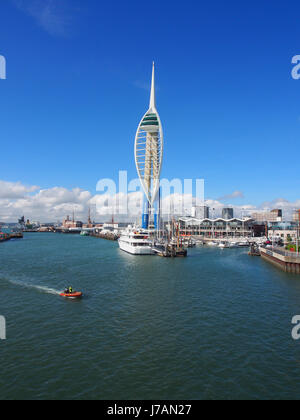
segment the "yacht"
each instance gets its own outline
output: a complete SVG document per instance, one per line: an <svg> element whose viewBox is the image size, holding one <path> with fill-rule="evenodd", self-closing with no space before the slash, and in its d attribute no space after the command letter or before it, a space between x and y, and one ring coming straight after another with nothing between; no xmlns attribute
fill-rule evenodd
<svg viewBox="0 0 300 420"><path fill-rule="evenodd" d="M228 242L222 241L224 242L220 242L218 245L219 248L223 249L228 248L230 247Z"/></svg>
<svg viewBox="0 0 300 420"><path fill-rule="evenodd" d="M213 241L209 241L211 242L207 242L207 245L211 247L217 247L218 245L218 243Z"/></svg>
<svg viewBox="0 0 300 420"><path fill-rule="evenodd" d="M131 254L136 255L154 255L155 253L152 242L149 237L149 231L138 228L130 227L123 232L119 240L119 248L124 251Z"/></svg>
<svg viewBox="0 0 300 420"><path fill-rule="evenodd" d="M239 242L238 241L238 246L241 247L249 247L250 245L249 241L246 239L247 240L243 240Z"/></svg>
<svg viewBox="0 0 300 420"><path fill-rule="evenodd" d="M229 244L229 248L238 248L239 246L238 242L230 241Z"/></svg>

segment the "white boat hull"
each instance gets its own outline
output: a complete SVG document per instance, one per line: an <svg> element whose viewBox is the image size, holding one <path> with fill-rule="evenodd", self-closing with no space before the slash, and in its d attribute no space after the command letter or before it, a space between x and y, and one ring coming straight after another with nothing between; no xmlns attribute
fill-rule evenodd
<svg viewBox="0 0 300 420"><path fill-rule="evenodd" d="M121 250L133 255L154 255L155 253L151 246L134 246L127 242L120 239L119 242L119 247Z"/></svg>

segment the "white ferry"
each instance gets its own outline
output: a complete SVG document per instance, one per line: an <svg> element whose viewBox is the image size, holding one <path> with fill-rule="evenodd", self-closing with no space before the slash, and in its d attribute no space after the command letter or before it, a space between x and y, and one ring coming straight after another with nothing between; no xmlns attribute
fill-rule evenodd
<svg viewBox="0 0 300 420"><path fill-rule="evenodd" d="M151 255L155 254L152 242L149 237L149 232L146 230L135 228L130 227L123 232L119 240L119 245L120 249L128 253L135 255Z"/></svg>

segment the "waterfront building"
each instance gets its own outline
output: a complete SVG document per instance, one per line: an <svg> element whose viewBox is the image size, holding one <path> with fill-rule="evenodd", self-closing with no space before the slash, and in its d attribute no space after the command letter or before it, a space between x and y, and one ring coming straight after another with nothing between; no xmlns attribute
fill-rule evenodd
<svg viewBox="0 0 300 420"><path fill-rule="evenodd" d="M223 208L222 211L222 219L229 220L234 218L234 212L233 208Z"/></svg>
<svg viewBox="0 0 300 420"><path fill-rule="evenodd" d="M283 222L279 223L269 223L268 226L268 235L270 240L274 240L276 241L281 240L285 243L291 243L289 242L295 243L297 239L298 235L297 231L298 229L298 224L295 222Z"/></svg>
<svg viewBox="0 0 300 420"><path fill-rule="evenodd" d="M256 237L264 237L262 236L268 237L268 224L265 222L260 222L254 221L253 224L253 236Z"/></svg>
<svg viewBox="0 0 300 420"><path fill-rule="evenodd" d="M113 232L120 232L128 227L130 223L118 223L112 222L114 223L105 223L102 225L102 229L107 230Z"/></svg>
<svg viewBox="0 0 300 420"><path fill-rule="evenodd" d="M83 224L81 221L75 221L75 217L73 215L73 219L72 221L68 215L67 218L64 220L62 225L63 229L67 229L82 228Z"/></svg>
<svg viewBox="0 0 300 420"><path fill-rule="evenodd" d="M201 206L196 206L192 207L192 212L191 216L194 218L201 219L208 219L210 216L210 208L207 206L203 205Z"/></svg>
<svg viewBox="0 0 300 420"><path fill-rule="evenodd" d="M275 209L268 212L269 211L261 211L253 212L251 215L251 216L255 221L260 222L282 222L283 218L283 214L281 209Z"/></svg>
<svg viewBox="0 0 300 420"><path fill-rule="evenodd" d="M142 225L144 229L148 229L149 225L153 223L157 227L157 222L159 210L158 195L160 184L160 177L163 153L163 132L160 117L156 108L155 81L155 68L153 63L151 90L150 99L150 105L148 110L142 119L138 127L135 140L135 161L138 174L144 193L143 216Z"/></svg>
<svg viewBox="0 0 300 420"><path fill-rule="evenodd" d="M181 236L199 236L205 238L228 238L251 237L255 236L255 224L252 218L238 219L239 218L227 219L222 218L210 219L199 219L191 217L181 217L179 221L180 232Z"/></svg>
<svg viewBox="0 0 300 420"><path fill-rule="evenodd" d="M300 223L300 210L296 210L293 215L293 221L295 222Z"/></svg>

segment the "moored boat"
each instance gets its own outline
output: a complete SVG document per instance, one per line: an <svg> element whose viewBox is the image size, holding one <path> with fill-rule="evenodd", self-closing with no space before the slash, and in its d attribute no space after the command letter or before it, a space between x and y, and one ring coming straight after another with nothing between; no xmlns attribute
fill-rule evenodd
<svg viewBox="0 0 300 420"><path fill-rule="evenodd" d="M218 245L218 243L213 241L209 241L208 243L207 241L207 245L213 247L217 247Z"/></svg>
<svg viewBox="0 0 300 420"><path fill-rule="evenodd" d="M2 242L6 241L10 239L10 235L6 233L2 232L0 232L0 242Z"/></svg>
<svg viewBox="0 0 300 420"><path fill-rule="evenodd" d="M222 249L229 248L229 246L228 242L223 241L225 242L220 242L218 246L218 247Z"/></svg>
<svg viewBox="0 0 300 420"><path fill-rule="evenodd" d="M138 228L130 227L126 230L125 230L119 239L119 245L120 249L124 251L133 255L154 255L155 253L151 239L149 237L149 232L150 231Z"/></svg>

